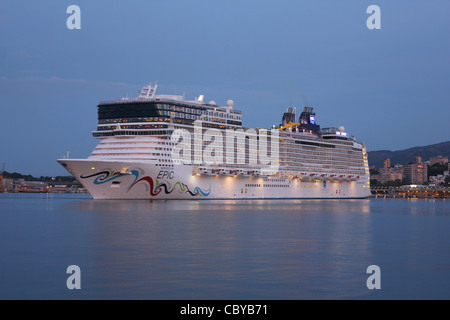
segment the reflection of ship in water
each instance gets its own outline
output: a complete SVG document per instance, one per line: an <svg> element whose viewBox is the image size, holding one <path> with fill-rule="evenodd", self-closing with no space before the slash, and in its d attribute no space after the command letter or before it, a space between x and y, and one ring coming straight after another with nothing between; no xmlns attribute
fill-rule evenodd
<svg viewBox="0 0 450 320"><path fill-rule="evenodd" d="M138 201L106 200L66 202L64 211L75 212L89 218L90 227L82 230L90 243L108 244L87 250L94 266L111 266L97 271L104 277L117 280L118 273L132 290L134 283L141 288L140 296L177 298L187 292L204 292L210 287L214 299L228 290L253 292L254 288L242 288L249 283L258 283L257 287L271 290L254 291L259 297L274 298L308 298L363 297L369 293L365 285L365 269L376 261L373 250L374 240L370 200L317 201L313 200L263 200L179 201L162 201L142 200ZM217 289L217 279L228 285Z"/></svg>

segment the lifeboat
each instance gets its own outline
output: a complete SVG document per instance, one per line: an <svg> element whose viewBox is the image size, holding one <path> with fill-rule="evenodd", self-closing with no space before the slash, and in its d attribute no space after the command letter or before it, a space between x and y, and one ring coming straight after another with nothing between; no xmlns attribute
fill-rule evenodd
<svg viewBox="0 0 450 320"><path fill-rule="evenodd" d="M202 175L202 174L206 174L207 175L212 173L211 170L212 169L206 168L199 168L197 172Z"/></svg>
<svg viewBox="0 0 450 320"><path fill-rule="evenodd" d="M263 173L259 170L256 170L255 176L262 177L269 177L269 175L265 173Z"/></svg>

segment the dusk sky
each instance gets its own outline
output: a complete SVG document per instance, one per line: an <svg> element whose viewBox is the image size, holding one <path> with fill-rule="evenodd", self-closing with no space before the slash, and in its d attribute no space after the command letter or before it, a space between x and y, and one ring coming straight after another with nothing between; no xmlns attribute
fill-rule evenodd
<svg viewBox="0 0 450 320"><path fill-rule="evenodd" d="M315 108L317 122L323 127L340 126L366 144L369 151L386 149L397 150L450 140L450 0L419 1L344 0L284 1L208 0L137 1L72 0L34 1L2 0L0 12L0 164L6 162L6 171L40 176L69 174L55 162L70 150L70 158L87 158L98 141L90 135L97 125L96 105L99 101L117 99L124 96L135 97L143 86L158 79L158 94L185 94L189 100L204 93L206 101L213 100L223 106L229 98L234 100L236 109L242 110L245 127L269 127L279 123L287 107L296 107L299 112L307 105ZM81 30L68 30L66 8L77 4L81 9ZM370 15L365 12L371 4L381 7L381 30L368 30L366 22Z"/></svg>

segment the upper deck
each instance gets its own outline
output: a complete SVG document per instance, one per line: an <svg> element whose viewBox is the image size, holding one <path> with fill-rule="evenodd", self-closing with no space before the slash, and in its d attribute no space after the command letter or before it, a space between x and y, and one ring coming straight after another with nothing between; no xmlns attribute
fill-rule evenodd
<svg viewBox="0 0 450 320"><path fill-rule="evenodd" d="M132 99L126 97L119 100L107 101L103 101L98 104L98 130L93 132L94 137L98 137L118 135L144 135L165 134L159 129L167 129L174 126L182 126L193 127L195 120L201 120L204 127L222 129L233 129L242 127L242 112L234 109L234 102L229 100L226 107L218 106L213 100L207 103L203 101L204 96L201 96L191 101L187 101L184 96L174 95L156 95L157 83L143 88L138 98Z"/></svg>
<svg viewBox="0 0 450 320"><path fill-rule="evenodd" d="M148 135L164 136L169 135L175 128L185 128L189 130L194 128L194 122L200 120L204 129L214 128L222 130L229 129L248 129L242 126L242 111L234 109L234 102L229 100L225 107L217 105L214 101L204 102L204 95L200 96L194 100L187 101L184 95L156 95L157 83L150 84L142 89L138 97L133 99L126 97L118 100L108 101L103 101L98 104L98 128L93 133L94 137ZM344 127L321 128L316 121L316 115L311 107L306 106L296 122L296 108L288 108L284 114L280 125L272 127L279 130L279 136L283 138L307 141L313 141L315 145L321 146L334 145L351 145L356 142L355 138L346 133Z"/></svg>

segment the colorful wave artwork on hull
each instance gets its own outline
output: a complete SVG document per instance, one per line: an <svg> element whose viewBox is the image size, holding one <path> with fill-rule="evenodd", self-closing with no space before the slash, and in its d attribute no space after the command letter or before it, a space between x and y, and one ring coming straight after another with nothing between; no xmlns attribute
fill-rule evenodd
<svg viewBox="0 0 450 320"><path fill-rule="evenodd" d="M85 176L81 175L80 178L85 179L93 177L97 177L94 181L93 183L97 185L106 183L122 176L129 175L131 175L130 174L135 176L135 181L134 179L133 183L137 180L139 176L139 172L135 170L133 170L129 173L127 173L115 172L111 170L109 171L103 171L87 176Z"/></svg>
<svg viewBox="0 0 450 320"><path fill-rule="evenodd" d="M189 186L179 181L176 182L172 189L164 182L159 182L156 178L155 182L150 176L145 176L138 180L139 176L139 172L137 170L133 170L128 173L123 173L115 171L109 170L111 171L103 171L87 176L81 175L80 178L85 179L96 177L96 179L92 182L97 185L106 183L123 176L129 175L133 175L135 178L128 189L127 192L131 190L137 183L144 181L149 184L150 194L152 196L158 196L163 190L165 194L170 194L178 187L180 191L189 194L194 197L195 196L201 196L206 197L210 195L211 189L207 192L203 191L200 187L196 187L192 190L190 190Z"/></svg>
<svg viewBox="0 0 450 320"><path fill-rule="evenodd" d="M206 192L196 186L192 192L187 185L179 181L176 182L172 189L169 188L165 182L160 182L156 179L155 183L152 178L148 176L145 176L132 184L129 188L128 191L138 183L142 181L146 181L150 187L150 195L155 196L159 195L164 189L164 194L170 194L176 189L177 185L182 193L183 192L190 194L192 196L202 196L206 197L210 195L210 191Z"/></svg>

